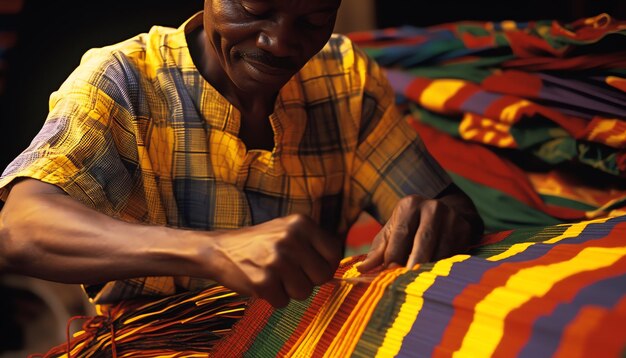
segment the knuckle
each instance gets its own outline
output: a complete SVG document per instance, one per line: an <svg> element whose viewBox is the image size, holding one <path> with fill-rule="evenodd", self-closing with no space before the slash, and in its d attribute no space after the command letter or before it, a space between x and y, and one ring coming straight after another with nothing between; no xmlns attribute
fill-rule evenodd
<svg viewBox="0 0 626 358"><path fill-rule="evenodd" d="M440 213L443 208L441 202L437 200L428 200L423 203L423 209L431 213L432 214L436 214Z"/></svg>
<svg viewBox="0 0 626 358"><path fill-rule="evenodd" d="M421 204L425 200L420 196L415 194L411 194L402 198L399 202L401 206L405 208L417 206Z"/></svg>
<svg viewBox="0 0 626 358"><path fill-rule="evenodd" d="M311 220L305 215L300 213L297 213L289 215L288 219L290 224L296 226L300 226L305 224L309 222Z"/></svg>

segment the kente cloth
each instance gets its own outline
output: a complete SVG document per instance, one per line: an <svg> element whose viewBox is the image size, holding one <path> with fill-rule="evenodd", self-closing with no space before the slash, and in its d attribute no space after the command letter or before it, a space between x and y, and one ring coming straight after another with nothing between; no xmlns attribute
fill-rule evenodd
<svg viewBox="0 0 626 358"><path fill-rule="evenodd" d="M372 61L345 36L335 35L280 91L269 119L274 132L274 150L248 149L238 136L242 114L204 79L194 65L187 46L186 35L203 24L201 12L177 29L154 27L149 32L112 46L90 50L84 55L80 65L51 97L49 115L40 132L26 150L8 166L0 179L0 199L6 199L10 183L17 177L29 177L58 186L73 198L92 208L124 221L210 231L240 228L296 213L307 215L329 231L344 234L362 211L367 210L382 223L389 218L398 200L410 194L433 198L451 182L449 176L432 158L417 135L394 105L395 95L379 66ZM210 283L195 278L147 277L88 286L87 292L96 303L109 303L142 295L171 295L178 288L195 289Z"/></svg>
<svg viewBox="0 0 626 358"><path fill-rule="evenodd" d="M447 357L453 354L464 357L516 356L521 357L622 357L626 351L626 239L626 215L559 225L503 231L485 236L480 244L469 252L434 262L417 265L411 269L401 268L361 274L356 270L364 255L343 259L333 281L315 288L308 300L292 301L286 308L274 309L265 300L253 299L248 302L218 286L199 292L184 293L145 305L128 303L109 310L110 314L91 319L70 343L71 356L164 357L275 357L391 357ZM226 316L238 321L232 327L216 328L215 316ZM67 352L67 344L62 344L46 356L57 356Z"/></svg>
<svg viewBox="0 0 626 358"><path fill-rule="evenodd" d="M626 214L626 48L626 22L603 14L568 23L547 20L526 22L474 22L464 21L422 28L408 26L350 34L351 39L383 67L396 94L397 101L412 125L420 134L430 152L450 174L454 182L471 196L485 222L487 233L514 228L531 227ZM368 242L362 236L350 235L348 244ZM372 225L371 221L363 220L357 230Z"/></svg>
<svg viewBox="0 0 626 358"><path fill-rule="evenodd" d="M512 356L525 357L581 357L585 356L622 357L626 350L626 275L626 216L553 226L505 231L486 236L482 245L465 255L458 255L432 263L418 265L410 270L403 268L383 271L377 274L359 274L355 266L363 257L355 257L344 260L335 281L322 286L306 301L293 301L285 309L274 309L263 300L251 301L244 316L233 328L229 335L217 344L211 357L263 357L282 356L305 357L388 357L392 356L419 357L447 357L453 354L468 357Z"/></svg>

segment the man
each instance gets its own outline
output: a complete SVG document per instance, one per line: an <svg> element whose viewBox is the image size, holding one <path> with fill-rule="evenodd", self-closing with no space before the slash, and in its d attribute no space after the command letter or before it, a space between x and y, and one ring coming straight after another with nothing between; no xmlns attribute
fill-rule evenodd
<svg viewBox="0 0 626 358"><path fill-rule="evenodd" d="M344 37L331 34L340 0L206 0L203 15L198 14L176 30L156 27L147 33L113 46L89 51L73 74L51 97L49 117L30 147L9 166L0 180L1 197L7 201L0 217L0 266L3 270L61 282L88 284L87 291L96 303L113 303L143 295L169 295L214 281L242 294L261 297L277 307L308 297L314 287L330 280L342 257L343 237L360 212L366 209L384 224L360 270L364 271L434 260L462 251L482 233L482 223L469 199L448 178L395 108L393 94L379 68Z"/></svg>

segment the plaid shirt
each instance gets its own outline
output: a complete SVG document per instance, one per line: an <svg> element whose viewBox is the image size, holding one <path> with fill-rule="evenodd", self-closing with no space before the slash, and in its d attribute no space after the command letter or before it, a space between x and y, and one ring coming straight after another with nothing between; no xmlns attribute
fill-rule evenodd
<svg viewBox="0 0 626 358"><path fill-rule="evenodd" d="M201 25L202 15L197 14L177 29L154 27L149 32L113 46L87 51L79 66L51 97L49 115L42 129L27 149L9 165L0 179L0 197L6 200L8 184L16 177L30 177L58 186L75 199L101 212L127 221L205 230L234 229L294 213L307 214L328 230L346 232L362 210L367 210L382 223L387 220L398 200L411 193L432 198L450 183L448 176L426 151L420 139L394 106L394 95L381 69L345 37L334 34L322 51L313 58L280 91L270 121L275 134L273 151L247 149L239 138L240 112L203 79L193 63L187 47L185 34ZM97 303L109 302L145 294L173 294L177 286L187 289L203 285L203 280L186 278L148 277L113 282L86 288Z"/></svg>

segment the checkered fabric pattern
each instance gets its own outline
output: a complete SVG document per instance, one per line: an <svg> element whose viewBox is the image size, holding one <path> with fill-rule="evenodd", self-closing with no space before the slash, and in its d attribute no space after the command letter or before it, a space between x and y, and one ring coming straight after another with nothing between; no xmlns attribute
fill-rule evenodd
<svg viewBox="0 0 626 358"><path fill-rule="evenodd" d="M280 91L270 121L275 134L273 151L248 150L238 136L241 114L198 73L189 54L185 34L203 24L200 12L177 29L154 27L149 32L115 45L87 51L78 67L50 99L50 113L42 129L27 149L9 165L0 179L0 197L6 199L11 182L17 177L30 177L58 186L73 198L101 212L127 221L202 230L234 229L294 213L307 214L328 230L345 233L364 209L382 222L388 218L398 200L411 193L433 198L450 183L450 179L424 148L423 143L394 106L394 94L380 68L345 37L334 34L322 51L313 58ZM96 303L104 303L146 294L173 294L178 286L186 289L201 286L203 280L150 277L111 282L86 288Z"/></svg>

